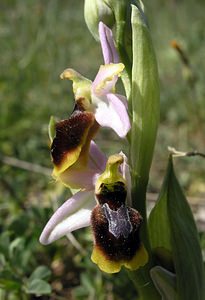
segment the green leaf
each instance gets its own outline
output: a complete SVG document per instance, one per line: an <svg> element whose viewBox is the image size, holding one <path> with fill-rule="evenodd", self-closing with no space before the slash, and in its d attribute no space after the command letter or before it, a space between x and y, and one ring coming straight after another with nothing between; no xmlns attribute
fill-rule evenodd
<svg viewBox="0 0 205 300"><path fill-rule="evenodd" d="M1 273L0 271L0 288L1 288L8 291L16 291L21 289L22 283L20 278L14 273L12 269L8 269L6 265L4 269Z"/></svg>
<svg viewBox="0 0 205 300"><path fill-rule="evenodd" d="M0 271L3 270L6 264L6 260L5 256L1 253L0 254Z"/></svg>
<svg viewBox="0 0 205 300"><path fill-rule="evenodd" d="M187 300L189 299L200 300L204 299L204 270L200 245L197 229L194 220L191 210L175 175L173 167L172 159L170 156L166 176L157 203L151 212L148 225L149 229L151 245L154 251L159 248L165 248L171 252L177 278L177 282L178 300Z"/></svg>
<svg viewBox="0 0 205 300"><path fill-rule="evenodd" d="M48 279L50 277L51 273L50 269L46 266L38 266L33 272L29 278L30 281L31 279L31 281L35 279Z"/></svg>
<svg viewBox="0 0 205 300"><path fill-rule="evenodd" d="M177 299L176 282L176 275L159 266L156 266L150 270L151 277L156 287L160 293L162 297L163 300L170 300Z"/></svg>
<svg viewBox="0 0 205 300"><path fill-rule="evenodd" d="M8 255L8 250L10 242L10 238L11 232L7 231L3 231L5 232L1 233L0 238L0 252L4 254L6 258Z"/></svg>
<svg viewBox="0 0 205 300"><path fill-rule="evenodd" d="M12 291L16 291L21 289L21 283L18 282L11 279L6 279L2 278L1 280L0 278L0 288L3 288L5 290Z"/></svg>
<svg viewBox="0 0 205 300"><path fill-rule="evenodd" d="M31 281L28 281L26 288L25 286L26 293L30 294L34 294L39 296L41 295L50 294L51 292L51 288L50 284L45 281L44 280L35 278Z"/></svg>
<svg viewBox="0 0 205 300"><path fill-rule="evenodd" d="M16 238L10 243L8 251L9 252L9 256L12 262L18 261L16 262L19 263L18 259L21 257L23 252L25 248L25 239L23 237L19 237L17 238Z"/></svg>
<svg viewBox="0 0 205 300"><path fill-rule="evenodd" d="M143 11L143 7L138 3L138 7L132 5L131 23L132 23L133 63L132 70L132 109L133 113L132 117L131 140L131 161L136 188L134 189L139 189L142 183L146 185L148 180L150 167L152 160L158 125L159 119L159 83L157 65L156 59L150 34L149 29L146 22L146 18ZM141 200L136 197L136 203Z"/></svg>

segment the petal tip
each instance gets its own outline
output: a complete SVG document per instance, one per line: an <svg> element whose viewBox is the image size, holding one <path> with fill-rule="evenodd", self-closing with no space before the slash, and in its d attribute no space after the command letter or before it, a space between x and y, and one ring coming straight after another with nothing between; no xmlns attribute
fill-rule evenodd
<svg viewBox="0 0 205 300"><path fill-rule="evenodd" d="M70 79L71 73L70 74L70 69L66 69L60 74L60 78L63 79Z"/></svg>
<svg viewBox="0 0 205 300"><path fill-rule="evenodd" d="M74 81L76 78L80 78L82 77L78 72L71 68L69 68L65 69L60 75L61 80L62 79L66 79Z"/></svg>
<svg viewBox="0 0 205 300"><path fill-rule="evenodd" d="M44 232L42 232L39 238L39 242L43 245L47 245L50 244L47 238L47 237L44 236Z"/></svg>

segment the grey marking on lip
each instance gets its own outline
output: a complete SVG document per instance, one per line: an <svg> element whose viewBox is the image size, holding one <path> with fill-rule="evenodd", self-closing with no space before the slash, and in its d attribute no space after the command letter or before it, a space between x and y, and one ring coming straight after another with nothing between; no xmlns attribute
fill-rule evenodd
<svg viewBox="0 0 205 300"><path fill-rule="evenodd" d="M123 205L115 211L111 209L107 203L105 203L102 207L106 218L107 218L109 226L109 232L114 235L117 239L121 236L122 236L125 238L127 238L132 231L133 229L133 227L130 221L128 209L127 207Z"/></svg>

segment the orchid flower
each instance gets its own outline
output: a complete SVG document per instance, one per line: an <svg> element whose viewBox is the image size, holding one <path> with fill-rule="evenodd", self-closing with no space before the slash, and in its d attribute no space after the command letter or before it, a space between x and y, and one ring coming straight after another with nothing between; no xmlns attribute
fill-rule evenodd
<svg viewBox="0 0 205 300"><path fill-rule="evenodd" d="M72 69L66 69L61 75L61 79L68 79L73 81L73 90L75 95L75 99L79 99L79 97L83 97L84 92L90 99L90 106L86 109L93 111L95 116L96 121L100 124L100 126L112 128L121 138L125 137L130 129L130 123L127 111L127 100L124 96L113 93L116 83L124 68L123 64L119 62L119 57L115 47L112 32L106 25L101 22L99 24L99 34L103 56L105 65L101 65L99 70L93 82L87 79ZM86 92L82 91L86 89Z"/></svg>
<svg viewBox="0 0 205 300"><path fill-rule="evenodd" d="M140 240L139 234L139 230L142 219L141 215L133 209L125 205L125 201L127 197L127 189L131 187L126 186L126 180L125 175L128 174L128 166L123 154L111 156L108 160L104 172L100 175L96 173L94 185L92 179L93 188L89 190L80 191L75 194L62 205L53 215L45 227L40 237L41 244L48 244L69 233L80 228L91 225L94 237L94 246L91 258L93 262L97 264L100 269L108 273L114 273L119 272L122 266L134 270L145 264L148 259L146 250ZM95 150L92 156L104 163L104 157L98 151L95 144L92 144ZM122 168L118 167L123 164Z"/></svg>
<svg viewBox="0 0 205 300"><path fill-rule="evenodd" d="M53 215L45 227L41 235L40 240L41 244L49 244L70 232L71 232L79 228L82 228L90 225L91 212L94 207L96 203L94 193L95 195L95 185L96 181L100 174L105 170L107 159L102 151L101 152L97 145L93 141L91 142L90 153L91 155L89 161L90 166L93 165L93 170L96 170L96 173L93 172L92 176L81 176L80 172L76 174L83 187L86 185L82 181L84 180L89 188L87 189L81 190L76 193L70 198L65 202L62 205ZM128 182L130 185L129 172L129 167L127 163L127 158L122 152L121 154L124 158L124 162L121 168L122 175ZM128 201L130 202L130 198Z"/></svg>
<svg viewBox="0 0 205 300"><path fill-rule="evenodd" d="M91 141L98 130L100 126L109 127L113 129L120 137L125 137L130 129L130 123L127 111L127 101L124 96L113 93L117 80L124 68L123 63L118 63L119 59L114 43L112 32L108 27L101 22L99 25L99 32L101 44L105 65L101 65L94 81L92 82L84 77L80 74L72 69L66 69L61 75L61 79L68 79L73 81L73 90L75 97L75 105L74 110L69 119L63 120L55 124L55 133L52 140L51 150L51 154L54 166L53 177L61 181L67 186L71 188L89 188L83 180L84 186L76 177L79 171L84 175L93 174L93 169L89 169L89 160L90 146Z"/></svg>

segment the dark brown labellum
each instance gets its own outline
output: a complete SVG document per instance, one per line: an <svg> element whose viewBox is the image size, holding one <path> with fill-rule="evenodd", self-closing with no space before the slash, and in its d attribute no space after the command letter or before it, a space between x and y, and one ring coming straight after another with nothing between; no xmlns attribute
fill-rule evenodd
<svg viewBox="0 0 205 300"><path fill-rule="evenodd" d="M93 209L91 217L91 222L95 240L95 244L101 251L105 255L106 259L114 261L128 261L133 258L140 246L141 245L139 233L140 225L142 221L142 218L138 211L126 206L122 205L119 209L114 211L110 208L108 204L98 205Z"/></svg>
<svg viewBox="0 0 205 300"><path fill-rule="evenodd" d="M82 144L88 133L89 129L94 123L94 116L92 113L78 110L75 110L69 119L63 120L56 124L56 136L53 141L51 148L51 153L54 164L58 166L62 163L65 157L71 152L75 151L76 148Z"/></svg>

